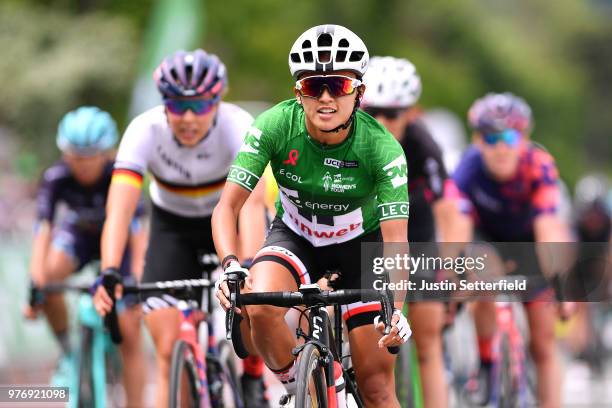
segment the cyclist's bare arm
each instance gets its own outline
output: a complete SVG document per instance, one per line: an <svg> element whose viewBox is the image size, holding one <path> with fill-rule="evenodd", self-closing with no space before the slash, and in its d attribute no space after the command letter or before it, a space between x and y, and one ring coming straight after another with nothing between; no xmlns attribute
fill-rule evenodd
<svg viewBox="0 0 612 408"><path fill-rule="evenodd" d="M556 243L571 242L569 228L556 214L543 214L537 216L534 220L534 234L536 243L552 243L547 245L536 245L536 251L542 272L545 277L551 277L560 272L568 269L571 261L572 261L567 247L561 244L553 244Z"/></svg>
<svg viewBox="0 0 612 408"><path fill-rule="evenodd" d="M560 275L568 271L575 260L569 247L565 243L572 241L569 227L560 217L555 214L544 214L537 216L534 220L534 229L535 241L539 243L552 243L548 245L536 245L536 251L542 272L545 278L550 278L556 275ZM559 312L562 318L566 319L572 314L574 306L572 302L563 302L559 304Z"/></svg>
<svg viewBox="0 0 612 408"><path fill-rule="evenodd" d="M255 188L246 201L240 211L239 220L239 248L240 246L239 256L241 260L252 259L261 247L265 239L266 223L266 208L265 197L266 179L262 177Z"/></svg>
<svg viewBox="0 0 612 408"><path fill-rule="evenodd" d="M397 249L400 249L402 242L406 245L406 252L408 248L407 236L408 232L408 219L393 219L380 222L380 227L384 243L399 243L400 245L395 245L391 248L384 247L384 257L394 257ZM394 339L400 331L396 325L399 320L399 316L394 314L392 321L392 328L389 334L383 336L379 341L379 345L387 347L392 346L396 346L400 344ZM389 279L391 283L399 282L403 279L407 280L410 272L406 270L393 270L389 272ZM403 308L406 291L395 291L391 294L394 296L394 307L401 311ZM380 322L376 328L382 332L384 325Z"/></svg>
<svg viewBox="0 0 612 408"><path fill-rule="evenodd" d="M47 278L45 273L46 261L52 237L52 227L49 221L41 221L37 228L33 241L30 265L30 270L32 282L38 287L42 286L47 283ZM29 319L35 319L37 316L37 308L27 304L23 310L23 315Z"/></svg>
<svg viewBox="0 0 612 408"><path fill-rule="evenodd" d="M49 221L43 220L38 226L33 241L30 268L31 275L33 282L40 287L46 283L45 271L46 261L50 246L52 237L52 226Z"/></svg>
<svg viewBox="0 0 612 408"><path fill-rule="evenodd" d="M237 184L230 182L226 182L220 199L213 212L211 223L214 243L218 255L221 260L230 255L236 255L238 252L238 239L237 226L239 214L244 204L249 197L250 192ZM223 307L227 309L230 305L228 300L229 292L226 283L222 283L221 290L216 295Z"/></svg>
<svg viewBox="0 0 612 408"><path fill-rule="evenodd" d="M557 214L543 214L537 216L534 220L534 233L536 242L571 242L571 234L568 226Z"/></svg>
<svg viewBox="0 0 612 408"><path fill-rule="evenodd" d="M121 261L128 241L129 231L129 226L136 209L140 196L140 188L127 183L117 182L112 182L109 188L106 210L106 217L103 229L101 241L101 266L102 270L111 267L117 268L121 265ZM94 297L94 302L97 312L103 316L111 310L113 303L107 293L102 286L99 286Z"/></svg>
<svg viewBox="0 0 612 408"><path fill-rule="evenodd" d="M436 227L440 242L468 242L471 238L471 219L460 212L457 201L451 198L443 197L433 203L432 208L434 216Z"/></svg>
<svg viewBox="0 0 612 408"><path fill-rule="evenodd" d="M144 269L144 262L146 250L147 248L149 231L143 216L139 221L141 225L137 231L131 231L129 237L129 244L131 256L131 264L130 269L134 277L140 282Z"/></svg>
<svg viewBox="0 0 612 408"><path fill-rule="evenodd" d="M212 219L212 230L215 247L221 260L229 254L237 254L238 250L238 235L237 231L238 221L238 217L245 203L249 197L250 192L237 184L230 182L226 182L220 199L213 212Z"/></svg>

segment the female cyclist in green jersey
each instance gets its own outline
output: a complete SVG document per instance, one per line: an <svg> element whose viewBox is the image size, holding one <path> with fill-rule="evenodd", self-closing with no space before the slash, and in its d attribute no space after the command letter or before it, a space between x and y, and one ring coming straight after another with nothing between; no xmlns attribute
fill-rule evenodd
<svg viewBox="0 0 612 408"><path fill-rule="evenodd" d="M212 224L214 241L225 272L242 270L236 256L237 246L236 222L240 210L269 162L280 190L276 215L263 248L258 252L250 269L246 289L255 292L297 290L299 284L317 282L328 269L340 272L339 288L361 288L360 250L362 242L406 242L408 209L407 176L406 160L401 147L389 132L371 117L358 109L365 87L360 81L368 66L368 51L361 39L345 27L334 25L322 25L308 29L294 43L289 56L290 69L295 81L295 98L281 103L260 115L248 132L230 173L219 203L214 210ZM394 392L394 371L395 357L388 353L384 346L398 346L407 340L411 333L407 320L400 311L403 302L397 302L390 333L382 337L383 324L374 325L373 321L378 312L375 304L357 302L343 308L343 317L347 322L353 363L359 388L367 407L400 407ZM239 312L249 321L252 342L246 346L258 352L284 385L289 396L295 391L295 362L291 350L296 344L295 336L284 321L286 309L263 306L249 306ZM227 286L222 275L218 283L217 297L225 308L229 307ZM282 399L290 405L291 397Z"/></svg>

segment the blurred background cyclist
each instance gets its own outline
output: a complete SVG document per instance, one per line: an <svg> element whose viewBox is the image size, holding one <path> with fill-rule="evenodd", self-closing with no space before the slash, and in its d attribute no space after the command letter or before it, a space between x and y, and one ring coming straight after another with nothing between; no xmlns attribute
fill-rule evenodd
<svg viewBox="0 0 612 408"><path fill-rule="evenodd" d="M474 239L493 243L524 242L568 242L570 238L569 227L559 215L560 195L559 175L553 158L548 152L530 140L533 122L531 109L523 99L511 93L489 93L473 103L468 113L469 124L473 131L474 142L465 152L453 176L460 198L462 212L465 216L466 233L465 243ZM561 405L561 388L562 378L555 340L554 325L557 314L550 286L531 292L526 309L529 331L529 348L537 370L537 396L542 407L557 407ZM486 405L491 398L494 358L493 341L496 323L494 302L478 301L473 306L481 365L478 380L479 404ZM530 266L538 268L537 273L549 277L554 271L538 257L534 247L528 247L529 251L512 251L513 245L496 245L505 262L514 264L518 273L527 274Z"/></svg>
<svg viewBox="0 0 612 408"><path fill-rule="evenodd" d="M457 207L453 200L444 195L444 189L449 180L440 149L421 120L422 111L417 104L422 92L421 79L412 63L406 59L376 56L371 58L369 68L364 77L367 88L362 101L362 109L375 118L390 131L403 148L408 164L408 185L410 204L408 239L410 243L421 243L432 242L438 239L445 242L456 242ZM420 300L409 305L409 316L414 332L423 387L424 402L426 406L443 407L448 403L447 383L445 377L442 348L442 332L445 308L443 303ZM435 281L437 272L420 270L410 279ZM422 248L431 252L431 244Z"/></svg>
<svg viewBox="0 0 612 408"><path fill-rule="evenodd" d="M113 150L118 138L117 126L109 113L92 106L84 106L66 114L58 125L57 144L62 153L62 158L45 171L37 194L37 222L33 243L30 268L33 285L39 288L49 283L62 281L76 271L80 270L91 261L100 259L100 240L105 214L105 205L113 167ZM120 348L124 366L123 377L127 406L140 406L142 402L144 360L141 347L140 326L140 314L134 298L125 298L123 304L124 311L119 318L124 340ZM62 350L62 355L52 381L55 386L67 386L75 368L68 327L68 314L62 293L46 294L41 307ZM130 220L130 247L122 253L119 271L128 282L134 276L139 277L142 272L144 251L146 244L146 232L140 223L143 212L142 202L137 196L137 210ZM27 305L24 312L25 316L32 319L36 317L39 308Z"/></svg>

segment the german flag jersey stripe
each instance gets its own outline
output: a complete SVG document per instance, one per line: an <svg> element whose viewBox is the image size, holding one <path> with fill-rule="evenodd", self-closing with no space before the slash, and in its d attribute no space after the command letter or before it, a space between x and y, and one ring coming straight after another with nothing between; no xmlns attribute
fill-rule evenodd
<svg viewBox="0 0 612 408"><path fill-rule="evenodd" d="M173 183L162 179L154 174L152 174L154 180L160 188L174 194L195 198L200 197L219 191L224 187L226 176L220 179L209 182L196 185L185 185Z"/></svg>
<svg viewBox="0 0 612 408"><path fill-rule="evenodd" d="M115 183L128 184L140 189L143 183L143 175L135 171L128 169L118 168L120 169L114 169L112 175L111 183Z"/></svg>

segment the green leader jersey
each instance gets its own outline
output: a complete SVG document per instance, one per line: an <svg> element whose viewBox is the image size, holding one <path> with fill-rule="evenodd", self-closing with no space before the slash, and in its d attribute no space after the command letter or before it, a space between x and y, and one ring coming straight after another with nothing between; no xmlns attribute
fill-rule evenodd
<svg viewBox="0 0 612 408"><path fill-rule="evenodd" d="M307 132L303 108L293 99L281 103L261 114L248 131L238 154L231 168L227 179L252 192L269 162L280 191L276 204L277 215L293 231L307 240L314 246L324 246L348 241L378 229L381 221L408 217L407 162L401 146L387 130L372 117L361 111L357 111L349 136L339 145L323 145L312 138Z"/></svg>

